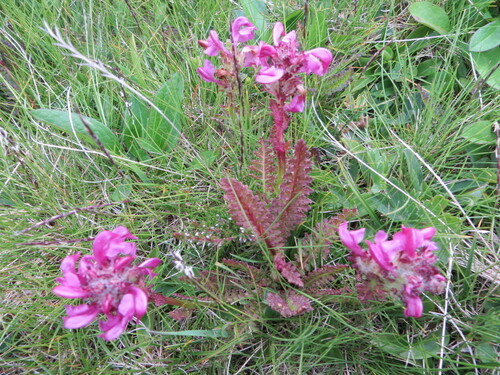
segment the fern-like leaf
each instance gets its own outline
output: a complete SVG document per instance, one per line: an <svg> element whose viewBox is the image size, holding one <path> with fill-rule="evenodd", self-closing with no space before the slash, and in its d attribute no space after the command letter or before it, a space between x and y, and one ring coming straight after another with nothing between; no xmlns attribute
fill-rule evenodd
<svg viewBox="0 0 500 375"><path fill-rule="evenodd" d="M262 187L262 196L266 198L273 194L275 189L276 175L276 169L275 156L273 150L268 141L261 139L259 142L261 146L255 153L256 159L253 160L249 169L254 172L249 176L261 181Z"/></svg>
<svg viewBox="0 0 500 375"><path fill-rule="evenodd" d="M280 294L272 293L268 293L266 299L268 305L272 309L280 313L281 316L286 318L303 314L312 310L311 302L306 296L300 295L293 291L289 291L291 292Z"/></svg>
<svg viewBox="0 0 500 375"><path fill-rule="evenodd" d="M306 288L322 288L326 286L336 279L338 273L349 267L346 265L326 265L311 272L307 274L304 278L304 284Z"/></svg>
<svg viewBox="0 0 500 375"><path fill-rule="evenodd" d="M309 175L312 169L311 155L307 148L304 140L300 139L295 147L293 159L287 161L286 171L280 186L280 194L272 201L270 209L273 215L277 220L276 225L280 232L282 238L286 239L292 231L302 222L310 208L311 200L307 198L311 191L312 177Z"/></svg>
<svg viewBox="0 0 500 375"><path fill-rule="evenodd" d="M264 271L245 262L236 260L228 259L222 259L222 263L228 267L242 271L245 275L253 281L259 284L259 286L266 286L271 283L269 279Z"/></svg>
<svg viewBox="0 0 500 375"><path fill-rule="evenodd" d="M301 277L301 275L297 269L292 263L286 262L285 258L283 253L277 253L274 258L274 264L276 268L280 273L287 281L300 287L304 287L304 283Z"/></svg>
<svg viewBox="0 0 500 375"><path fill-rule="evenodd" d="M223 178L220 183L222 188L225 192L224 198L227 202L231 216L237 225L251 230L255 237L264 240L269 248L279 247L283 246L284 241L280 239L280 236L275 233L271 227L273 221L270 213L265 204L261 201L259 197L252 193L249 187L235 179L229 179Z"/></svg>

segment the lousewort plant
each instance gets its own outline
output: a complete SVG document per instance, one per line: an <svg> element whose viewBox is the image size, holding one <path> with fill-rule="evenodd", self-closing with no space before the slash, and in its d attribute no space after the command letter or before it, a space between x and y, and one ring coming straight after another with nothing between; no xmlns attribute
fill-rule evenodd
<svg viewBox="0 0 500 375"><path fill-rule="evenodd" d="M85 327L102 313L107 320L99 322L103 339L112 340L120 336L130 322L143 316L150 300L158 306L166 304L180 306L171 316L180 321L187 316L186 311L197 307L195 301L236 303L244 300L247 314L262 314L262 302L286 318L309 312L313 309L309 296L317 298L327 295L352 294L352 290L337 278L348 266L344 264L332 264L328 258L330 245L339 238L352 251L348 259L358 272L356 288L361 301L390 297L399 297L406 306L404 314L408 317L419 317L423 314L422 292L440 293L447 282L434 265L436 244L431 240L435 233L435 228L416 229L404 227L389 240L384 230L377 233L374 242L367 241L368 252L359 245L364 238L365 229L349 231L345 222L356 215L356 210L348 209L317 224L312 233L293 240L300 250L287 245L289 238L305 219L312 203L311 153L304 140L299 139L293 148L285 138L285 132L290 123L292 113L304 111L307 91L303 82L303 74L326 75L333 56L325 47L305 51L301 50L295 31L285 32L283 24L277 22L272 30L273 45L262 42L251 45L256 28L246 17L238 17L231 26L229 44L223 43L215 30L210 31L208 39L198 41L207 56L219 57L221 66L217 68L207 59L197 71L203 80L214 83L233 97L241 83L239 75L243 69L254 69L254 80L270 95L269 106L274 123L268 140L262 139L247 173L256 183L254 189L232 177L223 178L220 183L231 217L249 241L258 241L267 254L263 259L271 259L271 266L265 262L254 265L241 260L221 259L225 268L214 272L203 270L196 276L191 267L186 265L179 251L172 252L174 267L185 275L183 279L207 295L192 297L175 294L179 299L165 296L153 291L145 280L155 276L152 270L162 262L154 257L136 266L132 265L136 257L136 245L125 240L136 239L125 227L99 233L93 242L93 255L84 255L80 260L81 252L67 256L60 265L63 275L53 292L63 298L84 299L84 304L66 307L68 316L64 317L64 326L71 329ZM190 239L220 245L224 242L234 240L235 236L219 239L197 234Z"/></svg>

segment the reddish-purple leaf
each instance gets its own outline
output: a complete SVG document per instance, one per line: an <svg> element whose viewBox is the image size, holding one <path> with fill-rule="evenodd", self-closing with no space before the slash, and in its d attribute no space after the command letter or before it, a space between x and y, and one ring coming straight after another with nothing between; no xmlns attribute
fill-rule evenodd
<svg viewBox="0 0 500 375"><path fill-rule="evenodd" d="M179 308L174 310L173 310L168 313L170 317L178 322L181 322L187 319L191 314L191 312L190 311L183 308Z"/></svg>
<svg viewBox="0 0 500 375"><path fill-rule="evenodd" d="M231 216L237 225L251 230L256 237L264 240L270 249L283 247L285 242L275 227L270 225L275 221L268 209L258 196L252 193L249 187L235 179L221 179L221 188L226 192L224 199L228 202L229 210Z"/></svg>
<svg viewBox="0 0 500 375"><path fill-rule="evenodd" d="M349 267L346 265L326 265L311 272L307 274L304 278L304 283L306 287L311 288L321 288L326 286L337 278L337 274L342 271Z"/></svg>
<svg viewBox="0 0 500 375"><path fill-rule="evenodd" d="M304 285L300 274L294 265L286 261L283 253L277 253L274 259L274 264L276 268L287 281L300 287L303 287Z"/></svg>
<svg viewBox="0 0 500 375"><path fill-rule="evenodd" d="M312 311L312 307L309 299L305 296L296 294L294 291L289 291L291 292L281 294L268 293L266 299L268 305L272 309L280 313L282 317L288 318L289 317L300 315L307 312Z"/></svg>
<svg viewBox="0 0 500 375"><path fill-rule="evenodd" d="M252 165L248 168L253 171L250 176L261 181L263 197L265 198L274 193L275 187L274 185L276 181L276 169L275 156L272 148L267 141L262 139L258 142L262 145L255 153L256 159L252 161Z"/></svg>
<svg viewBox="0 0 500 375"><path fill-rule="evenodd" d="M307 148L304 140L300 139L295 146L294 155L292 159L287 161L286 171L280 186L280 194L273 201L270 208L273 215L278 219L276 225L285 239L289 236L290 232L296 228L302 221L305 217L310 208L311 200L307 197L311 192L312 177L309 175L312 169L311 155Z"/></svg>
<svg viewBox="0 0 500 375"><path fill-rule="evenodd" d="M268 276L268 274L260 269L249 264L243 261L234 260L230 259L222 259L222 263L227 266L241 271L245 273L247 277L248 277L254 282L258 282L260 286L269 285L270 281L266 276Z"/></svg>

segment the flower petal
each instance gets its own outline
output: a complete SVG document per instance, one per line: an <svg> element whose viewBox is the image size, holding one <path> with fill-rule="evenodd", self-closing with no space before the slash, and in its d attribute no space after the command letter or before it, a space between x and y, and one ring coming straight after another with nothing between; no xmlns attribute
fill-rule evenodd
<svg viewBox="0 0 500 375"><path fill-rule="evenodd" d="M284 108L286 111L293 112L303 112L305 105L305 95L295 95L290 103L285 105Z"/></svg>
<svg viewBox="0 0 500 375"><path fill-rule="evenodd" d="M98 315L98 310L94 306L90 306L86 304L83 304L78 306L66 306L66 310L68 314L68 317L63 317L64 323L64 327L68 329L74 329L84 327L91 323Z"/></svg>
<svg viewBox="0 0 500 375"><path fill-rule="evenodd" d="M397 251L400 249L400 245L399 241L387 241L387 236L386 232L382 231L378 231L375 237L375 243L371 243L370 241L365 241L368 245L370 254L372 257L381 268L387 271L394 271L396 268L393 263L393 260Z"/></svg>
<svg viewBox="0 0 500 375"><path fill-rule="evenodd" d="M125 317L129 318L133 317L133 316L135 312L135 302L134 295L133 295L129 293L123 296L118 307L118 312Z"/></svg>
<svg viewBox="0 0 500 375"><path fill-rule="evenodd" d="M338 230L340 238L343 244L348 248L356 255L362 257L367 257L366 252L358 244L363 240L365 233L366 228L362 228L358 230L350 231L347 229L348 225L346 221L339 226Z"/></svg>
<svg viewBox="0 0 500 375"><path fill-rule="evenodd" d="M211 30L209 34L209 36L206 42L204 42L205 48L204 53L210 56L217 56L219 52L223 51L224 53L229 54L229 51L228 51L220 40L216 31L215 30Z"/></svg>
<svg viewBox="0 0 500 375"><path fill-rule="evenodd" d="M93 244L93 250L95 258L101 263L106 261L107 258L114 258L120 253L127 255L135 255L136 251L136 245L133 243L125 242L126 239L137 239L137 237L133 236L127 228L123 226L120 226L111 231L104 230L95 237Z"/></svg>
<svg viewBox="0 0 500 375"><path fill-rule="evenodd" d="M330 51L325 48L316 48L309 51L305 52L306 60L306 66L304 71L308 74L313 73L322 76L326 73L331 62L333 57Z"/></svg>
<svg viewBox="0 0 500 375"><path fill-rule="evenodd" d="M89 296L88 292L80 288L74 288L62 285L59 285L52 289L52 292L60 297L67 298L84 298Z"/></svg>
<svg viewBox="0 0 500 375"><path fill-rule="evenodd" d="M148 297L147 295L142 289L134 287L131 287L131 293L133 294L134 298L135 314L139 320L145 313L146 313L148 305Z"/></svg>
<svg viewBox="0 0 500 375"><path fill-rule="evenodd" d="M112 230L111 232L114 234L118 235L122 240L129 239L133 239L135 240L139 238L131 234L131 232L124 226L118 226L118 227Z"/></svg>
<svg viewBox="0 0 500 375"><path fill-rule="evenodd" d="M275 46L278 46L279 45L280 37L284 35L285 35L284 30L284 26L281 22L277 22L274 27L273 30L273 42Z"/></svg>
<svg viewBox="0 0 500 375"><path fill-rule="evenodd" d="M405 300L406 306L406 310L405 308L404 313L405 317L413 317L418 318L422 316L423 310L423 303L420 297L421 296L406 296Z"/></svg>
<svg viewBox="0 0 500 375"><path fill-rule="evenodd" d="M161 264L161 259L157 258L150 258L138 265L139 268L150 268L154 269L155 268L159 265Z"/></svg>
<svg viewBox="0 0 500 375"><path fill-rule="evenodd" d="M61 263L61 267L60 268L63 274L70 273L76 273L76 270L75 265L81 254L81 252L77 252L76 254L72 255L66 256Z"/></svg>
<svg viewBox="0 0 500 375"><path fill-rule="evenodd" d="M115 339L119 337L124 331L127 325L129 320L118 313L116 316L110 319L108 316L108 322L99 322L100 327L104 332L98 336L106 340L110 341Z"/></svg>
<svg viewBox="0 0 500 375"><path fill-rule="evenodd" d="M204 62L204 66L197 69L197 71L201 78L207 82L213 82L222 85L222 84L223 83L215 78L214 79L215 67L209 60L205 60Z"/></svg>
<svg viewBox="0 0 500 375"><path fill-rule="evenodd" d="M118 259L115 263L113 267L116 272L120 271L125 268L127 267L134 261L135 257L136 256L125 256L127 257L122 257Z"/></svg>
<svg viewBox="0 0 500 375"><path fill-rule="evenodd" d="M270 84L278 81L284 74L284 70L273 66L269 67L263 67L255 77L256 82L263 84Z"/></svg>
<svg viewBox="0 0 500 375"><path fill-rule="evenodd" d="M245 42L254 38L254 32L257 28L245 17L241 16L241 17L236 18L232 25L231 29L232 35L233 43Z"/></svg>

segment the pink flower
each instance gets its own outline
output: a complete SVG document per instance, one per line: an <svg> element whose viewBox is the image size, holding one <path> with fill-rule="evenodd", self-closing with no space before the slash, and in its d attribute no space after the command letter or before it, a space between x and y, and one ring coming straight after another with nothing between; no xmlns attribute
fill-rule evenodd
<svg viewBox="0 0 500 375"><path fill-rule="evenodd" d="M367 241L368 253L358 244L363 240L365 232L364 228L354 231L348 231L346 221L339 226L339 235L344 245L352 250L350 258L354 266L364 278L364 282L358 288L364 296L397 296L406 304L405 317L420 317L423 312L423 305L420 295L424 291L440 294L444 288L446 280L433 265L437 259L433 252L438 246L431 240L435 233L435 228L431 227L422 229L408 228L403 226L401 231L395 234L392 240L388 240L387 234L383 231L377 232L374 243Z"/></svg>
<svg viewBox="0 0 500 375"><path fill-rule="evenodd" d="M215 67L209 60L205 60L204 62L204 66L197 69L197 71L201 78L207 82L214 82L220 85L223 85L221 81L217 80L214 76L215 71Z"/></svg>
<svg viewBox="0 0 500 375"><path fill-rule="evenodd" d="M316 48L305 52L305 63L301 70L307 74L313 73L322 76L326 73L331 62L333 57L330 51L324 48Z"/></svg>
<svg viewBox="0 0 500 375"><path fill-rule="evenodd" d="M393 261L397 254L400 247L400 243L396 240L392 241L387 241L387 234L383 231L378 231L375 237L375 243L371 243L370 241L366 241L367 245L368 243L369 252L373 260L383 269L389 272L395 270L395 265L394 267Z"/></svg>
<svg viewBox="0 0 500 375"><path fill-rule="evenodd" d="M231 29L233 42L236 44L240 42L245 42L254 38L254 32L257 28L245 17L241 16L241 17L236 18L232 25Z"/></svg>
<svg viewBox="0 0 500 375"><path fill-rule="evenodd" d="M95 257L101 261L108 257L115 257L120 253L135 256L136 252L136 245L133 243L125 242L124 239L137 239L137 237L133 236L126 227L120 226L111 231L106 230L99 233L95 238L93 244L93 249Z"/></svg>
<svg viewBox="0 0 500 375"><path fill-rule="evenodd" d="M216 31L215 30L211 30L208 38L206 41L202 40L198 40L198 44L205 49L204 53L210 56L217 56L219 52L223 52L229 55L229 51L228 51L220 40Z"/></svg>
<svg viewBox="0 0 500 375"><path fill-rule="evenodd" d="M285 34L284 30L284 26L281 22L277 22L274 26L272 36L273 34L273 42L275 46L278 46L280 41L281 36L284 36Z"/></svg>
<svg viewBox="0 0 500 375"><path fill-rule="evenodd" d="M268 57L276 55L276 51L275 48L261 41L257 46L245 46L241 51L243 58L243 64L245 67L252 66L268 66Z"/></svg>
<svg viewBox="0 0 500 375"><path fill-rule="evenodd" d="M407 293L403 294L403 300L406 304L406 308L404 312L405 317L421 317L423 313L423 303L421 299L417 293L417 295L405 294Z"/></svg>
<svg viewBox="0 0 500 375"><path fill-rule="evenodd" d="M292 99L290 103L285 105L284 108L286 111L293 112L303 112L305 104L305 95L296 94Z"/></svg>
<svg viewBox="0 0 500 375"><path fill-rule="evenodd" d="M366 256L366 254L359 244L364 238L365 233L366 229L362 228L358 230L353 231L349 231L347 222L342 223L338 229L340 238L344 245L345 246L352 250L355 255L362 257Z"/></svg>
<svg viewBox="0 0 500 375"><path fill-rule="evenodd" d="M104 334L98 335L106 340L114 340L123 332L130 321L141 318L146 312L150 290L146 283L145 277L153 278L155 274L151 271L160 264L161 260L157 258L151 258L136 266L131 265L136 257L136 244L124 241L128 239L137 239L124 227L119 227L111 231L104 231L99 233L93 241L93 255L86 255L81 258L77 271L76 263L80 257L80 252L62 259L61 268L64 277L55 279L60 284L52 290L57 295L64 298L85 298L86 303L76 306L66 306L67 316L63 318L65 328L72 329L84 327L89 324L101 313L107 317L107 322L100 321L99 325ZM117 257L123 253L126 257Z"/></svg>
<svg viewBox="0 0 500 375"><path fill-rule="evenodd" d="M278 81L284 74L284 70L272 66L270 67L263 67L255 77L256 82L263 84L270 84Z"/></svg>

